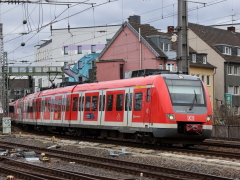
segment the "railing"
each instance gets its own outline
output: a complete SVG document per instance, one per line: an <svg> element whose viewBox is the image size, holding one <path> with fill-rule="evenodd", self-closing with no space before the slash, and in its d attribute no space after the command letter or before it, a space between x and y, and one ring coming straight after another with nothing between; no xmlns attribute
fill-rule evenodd
<svg viewBox="0 0 240 180"><path fill-rule="evenodd" d="M36 76L49 75L54 75L59 74L57 75L62 75L64 74L61 69L63 67L61 66L52 66L48 67L44 66L34 66L36 67L28 66L21 66L17 67L16 66L12 67L9 67L8 75L11 76L16 76L21 75L19 76L28 75Z"/></svg>
<svg viewBox="0 0 240 180"><path fill-rule="evenodd" d="M213 125L212 134L212 138L226 139L239 140L240 138L240 125Z"/></svg>

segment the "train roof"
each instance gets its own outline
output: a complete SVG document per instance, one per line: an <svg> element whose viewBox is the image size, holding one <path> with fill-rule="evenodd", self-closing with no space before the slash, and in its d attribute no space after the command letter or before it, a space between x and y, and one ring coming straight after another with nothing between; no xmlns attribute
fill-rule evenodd
<svg viewBox="0 0 240 180"><path fill-rule="evenodd" d="M59 94L79 92L100 90L109 89L119 88L128 87L142 86L147 85L151 85L153 84L155 79L159 78L174 79L180 79L195 80L199 80L199 77L189 75L175 74L162 74L160 75L155 75L142 77L138 77L126 79L117 80L100 82L94 83L81 84L70 86L53 89L50 89L39 92L32 94L30 94L24 97L24 100L35 98L43 96L47 96Z"/></svg>

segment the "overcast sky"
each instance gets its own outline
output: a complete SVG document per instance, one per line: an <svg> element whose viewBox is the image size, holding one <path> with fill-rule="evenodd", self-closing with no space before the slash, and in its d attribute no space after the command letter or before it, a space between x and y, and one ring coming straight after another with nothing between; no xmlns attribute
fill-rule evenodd
<svg viewBox="0 0 240 180"><path fill-rule="evenodd" d="M9 62L26 60L27 61L34 61L34 46L43 43L41 39L51 39L50 30L50 24L52 23L53 29L62 28L67 28L69 23L71 28L76 27L101 26L119 24L125 22L130 15L141 15L141 24L149 24L165 32L167 26L177 26L177 12L178 0L110 0L87 0L83 1L77 0L57 0L53 2L52 0L40 1L33 0L34 3L17 4L0 3L0 20L3 25L3 33L4 51L8 52L8 56ZM214 25L240 23L240 0L201 0L195 1L193 0L188 2L188 10L189 22L205 25ZM76 2L95 3L93 4L78 4L72 2ZM27 24L23 24L23 20L27 20ZM14 66L19 66L18 62L15 62ZM24 42L25 46L20 45Z"/></svg>

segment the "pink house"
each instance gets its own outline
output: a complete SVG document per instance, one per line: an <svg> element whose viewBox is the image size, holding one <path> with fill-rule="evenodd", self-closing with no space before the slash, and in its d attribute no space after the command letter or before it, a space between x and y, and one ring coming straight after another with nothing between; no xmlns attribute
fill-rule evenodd
<svg viewBox="0 0 240 180"><path fill-rule="evenodd" d="M140 24L140 16L132 16L129 18L131 21L131 17L137 18L137 23L131 22L125 22L115 35L103 50L99 56L99 58L96 62L97 70L97 81L106 81L124 78L124 73L129 71L145 69L161 69L165 70L176 71L176 52L171 50L171 35L164 33L159 32L153 27L149 25L144 24Z"/></svg>

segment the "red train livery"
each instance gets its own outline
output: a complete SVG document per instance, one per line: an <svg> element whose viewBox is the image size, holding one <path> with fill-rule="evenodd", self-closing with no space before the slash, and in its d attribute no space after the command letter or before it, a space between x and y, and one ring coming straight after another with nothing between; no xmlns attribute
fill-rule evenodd
<svg viewBox="0 0 240 180"><path fill-rule="evenodd" d="M29 95L10 104L10 106L14 106L13 111L10 113L12 118L17 124L43 131L48 130L62 132L82 136L90 136L106 138L108 137L123 138L131 138L138 139L144 142L163 144L168 144L179 143L187 145L196 144L211 136L212 126L212 110L209 95L205 86L199 78L194 76L175 74L164 74L158 75L111 81L87 84L82 84L54 89L47 90Z"/></svg>

